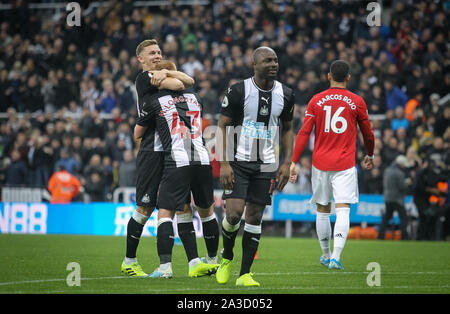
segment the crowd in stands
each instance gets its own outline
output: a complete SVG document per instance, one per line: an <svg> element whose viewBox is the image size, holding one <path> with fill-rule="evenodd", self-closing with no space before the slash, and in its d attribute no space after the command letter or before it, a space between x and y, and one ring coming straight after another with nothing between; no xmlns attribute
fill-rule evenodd
<svg viewBox="0 0 450 314"><path fill-rule="evenodd" d="M366 20L368 14L366 1L329 1L319 2L297 1L213 1L208 5L176 6L137 6L131 1L110 0L87 15L81 15L81 26L68 26L65 15L47 19L40 11L28 9L26 1L12 1L12 9L0 11L0 112L8 114L0 123L0 185L46 186L51 175L60 165L79 178L83 187L93 201L109 200L108 196L115 187L134 185L137 146L132 136L136 116L135 79L141 69L134 50L143 39L157 38L165 58L175 61L179 69L196 79L193 89L202 97L205 116L209 124L215 125L224 93L231 83L252 76L252 51L259 46L270 46L277 52L279 64L279 80L295 90L294 132L301 128L306 106L312 95L329 87L327 76L330 63L337 59L347 60L351 66L351 80L347 88L365 98L376 137L375 166L372 171L359 171L360 193L382 194L383 171L401 153L412 163L408 175L414 180L417 173L430 163L449 170L450 110L447 94L450 90L449 55L449 7L446 1L393 1L382 9L382 25L369 27ZM310 193L311 144L300 165L302 175L298 185L287 188L288 192ZM365 152L361 141L358 141L357 161L361 161ZM414 182L410 192L414 194Z"/></svg>

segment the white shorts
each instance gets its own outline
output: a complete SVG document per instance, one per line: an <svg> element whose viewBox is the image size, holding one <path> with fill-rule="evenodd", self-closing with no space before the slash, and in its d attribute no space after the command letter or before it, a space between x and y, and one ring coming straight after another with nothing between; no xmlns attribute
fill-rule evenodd
<svg viewBox="0 0 450 314"><path fill-rule="evenodd" d="M335 203L358 203L359 194L357 173L356 166L342 171L323 171L318 169L313 166L312 169L312 175L311 179L313 195L310 201L312 204L317 203L325 206L331 202L334 197Z"/></svg>

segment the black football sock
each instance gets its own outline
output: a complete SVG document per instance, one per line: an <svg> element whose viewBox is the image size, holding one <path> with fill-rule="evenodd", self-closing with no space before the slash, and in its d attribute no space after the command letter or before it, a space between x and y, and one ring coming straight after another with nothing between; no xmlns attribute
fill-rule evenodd
<svg viewBox="0 0 450 314"><path fill-rule="evenodd" d="M171 261L173 245L174 245L174 236L173 223L171 219L158 222L157 233L157 249L160 260L160 264L165 264Z"/></svg>
<svg viewBox="0 0 450 314"><path fill-rule="evenodd" d="M188 261L190 261L195 258L198 258L198 252L197 247L196 236L194 226L192 222L186 222L182 223L178 223L177 228L178 226L178 234L183 244L187 257Z"/></svg>
<svg viewBox="0 0 450 314"><path fill-rule="evenodd" d="M135 258L137 249L144 226L136 221L134 218L130 218L130 219L127 225L127 231L126 252L126 257L129 258Z"/></svg>
<svg viewBox="0 0 450 314"><path fill-rule="evenodd" d="M249 273L256 253L258 248L261 235L261 232L257 230L251 230L252 232L246 230L249 225L245 224L244 231L242 241L242 262L241 267L240 276L244 274ZM250 225L252 228L255 227L254 229L261 226L256 226Z"/></svg>
<svg viewBox="0 0 450 314"><path fill-rule="evenodd" d="M213 214L213 218L209 220L206 220L210 218L209 217L202 220L203 235L205 242L208 254L209 257L213 257L217 256L217 254L219 243L219 227L218 222L214 215Z"/></svg>
<svg viewBox="0 0 450 314"><path fill-rule="evenodd" d="M222 222L223 250L222 257L229 260L232 260L234 256L233 251L234 246L235 244L235 240L239 230L240 223L236 225L230 225L226 219L225 217Z"/></svg>

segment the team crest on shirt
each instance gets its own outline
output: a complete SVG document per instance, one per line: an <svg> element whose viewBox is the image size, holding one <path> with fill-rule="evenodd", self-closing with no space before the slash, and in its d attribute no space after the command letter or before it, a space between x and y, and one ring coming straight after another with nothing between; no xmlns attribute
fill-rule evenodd
<svg viewBox="0 0 450 314"><path fill-rule="evenodd" d="M225 108L228 106L229 102L227 96L224 96L222 103L222 107Z"/></svg>
<svg viewBox="0 0 450 314"><path fill-rule="evenodd" d="M263 105L260 110L259 113L259 115L264 116L268 115L269 114L269 110L268 106Z"/></svg>
<svg viewBox="0 0 450 314"><path fill-rule="evenodd" d="M145 194L142 199L141 202L144 203L148 203L150 202L150 198L148 194Z"/></svg>

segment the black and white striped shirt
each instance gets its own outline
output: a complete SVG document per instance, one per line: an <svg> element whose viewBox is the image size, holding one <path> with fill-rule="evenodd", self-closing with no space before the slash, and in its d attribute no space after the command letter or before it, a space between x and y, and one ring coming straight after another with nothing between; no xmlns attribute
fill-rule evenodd
<svg viewBox="0 0 450 314"><path fill-rule="evenodd" d="M141 116L137 119L137 124L145 127L156 123L156 130L159 135L163 149L165 153L165 167L180 167L192 165L210 165L210 161L209 154L205 146L202 131L202 108L197 94L181 91L161 90L150 98L144 105L141 111Z"/></svg>
<svg viewBox="0 0 450 314"><path fill-rule="evenodd" d="M150 82L152 75L148 71L140 72L136 78L135 84L137 93L137 104L136 102L138 119L145 115L144 105L150 100L150 97L158 92L158 87L150 84ZM159 135L156 129L156 124L149 124L147 129L142 138L140 146L140 150L145 151L163 152L163 147L160 140Z"/></svg>
<svg viewBox="0 0 450 314"><path fill-rule="evenodd" d="M230 145L233 144L233 158L237 161L254 161L258 163L275 163L277 159L276 147L279 143L279 132L280 120L287 121L292 120L295 97L292 89L281 83L275 80L272 89L268 90L262 90L256 84L253 77L252 77L233 85L229 88L223 100L221 114L225 115L232 118L232 125L234 128L234 142L227 141L227 151L231 150Z"/></svg>

